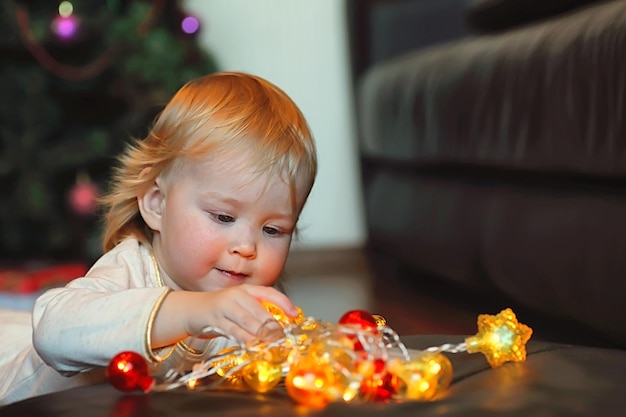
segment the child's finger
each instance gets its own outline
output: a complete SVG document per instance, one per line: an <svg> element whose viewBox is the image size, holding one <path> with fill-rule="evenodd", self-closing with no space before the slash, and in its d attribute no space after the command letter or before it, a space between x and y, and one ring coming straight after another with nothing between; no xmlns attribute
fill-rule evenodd
<svg viewBox="0 0 626 417"><path fill-rule="evenodd" d="M260 301L267 301L275 305L283 310L287 315L291 317L295 317L298 315L298 311L295 306L287 296L281 292L271 287L259 287L257 292L255 288L252 295Z"/></svg>

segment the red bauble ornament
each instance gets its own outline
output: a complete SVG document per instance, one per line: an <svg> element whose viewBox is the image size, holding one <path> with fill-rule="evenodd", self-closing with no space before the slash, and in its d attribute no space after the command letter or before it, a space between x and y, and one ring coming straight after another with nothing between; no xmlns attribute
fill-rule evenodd
<svg viewBox="0 0 626 417"><path fill-rule="evenodd" d="M142 356L135 352L130 351L126 351L118 354L110 360L106 373L108 379L112 386L121 391L128 392L139 390L147 393L154 386L155 380L149 375L147 362Z"/></svg>
<svg viewBox="0 0 626 417"><path fill-rule="evenodd" d="M338 322L339 324L348 325L353 325L357 326L362 329L377 329L377 323L373 315L367 311L361 310L351 310L342 315Z"/></svg>
<svg viewBox="0 0 626 417"><path fill-rule="evenodd" d="M374 377L364 380L361 385L361 396L368 401L380 402L389 401L397 392L398 381L397 377L385 371L381 374L375 375Z"/></svg>
<svg viewBox="0 0 626 417"><path fill-rule="evenodd" d="M338 321L339 324L353 326L363 330L375 330L378 326L376 320L372 314L363 310L352 310L343 314ZM354 341L354 351L363 351L363 346L356 336L353 335L349 338Z"/></svg>

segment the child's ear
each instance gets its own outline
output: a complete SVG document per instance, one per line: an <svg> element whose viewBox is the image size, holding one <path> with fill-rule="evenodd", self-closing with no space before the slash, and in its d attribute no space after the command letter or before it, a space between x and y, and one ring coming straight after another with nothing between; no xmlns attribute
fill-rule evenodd
<svg viewBox="0 0 626 417"><path fill-rule="evenodd" d="M163 191L160 181L158 177L153 184L145 192L137 197L138 201L139 210L143 219L150 229L156 231L160 231L161 225L162 213L165 197L164 189Z"/></svg>

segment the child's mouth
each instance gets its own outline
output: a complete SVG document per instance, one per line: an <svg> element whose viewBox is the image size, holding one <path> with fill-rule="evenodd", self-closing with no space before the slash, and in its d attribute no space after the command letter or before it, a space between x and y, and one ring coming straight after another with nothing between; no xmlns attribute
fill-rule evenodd
<svg viewBox="0 0 626 417"><path fill-rule="evenodd" d="M217 270L227 277L235 279L239 279L241 280L247 278L247 274L240 273L232 271L229 271L217 268Z"/></svg>

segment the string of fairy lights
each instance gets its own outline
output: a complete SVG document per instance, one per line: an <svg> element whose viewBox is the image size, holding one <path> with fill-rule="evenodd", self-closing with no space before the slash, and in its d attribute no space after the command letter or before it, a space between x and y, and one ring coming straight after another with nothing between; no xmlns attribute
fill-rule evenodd
<svg viewBox="0 0 626 417"><path fill-rule="evenodd" d="M498 367L507 362L523 362L526 358L526 345L532 334L532 329L518 321L513 311L507 308L496 315L481 314L477 317L478 332L457 345L448 343L423 350L408 349L394 330L378 317L362 310L348 311L334 324L300 314L297 318L289 318L275 305L264 302L264 307L275 317L263 326L254 342L246 344L237 343L206 360L197 363L190 372L180 373L173 368L162 378L158 380L150 376L149 366L142 356L134 352L122 352L110 361L107 372L110 383L120 391L166 391L183 388L197 391L217 389L246 389L259 393L266 393L282 385L291 399L298 404L318 408L333 402L429 401L435 399L451 385L454 368L446 354L482 353L492 368ZM199 336L220 333L219 329L208 327Z"/></svg>

